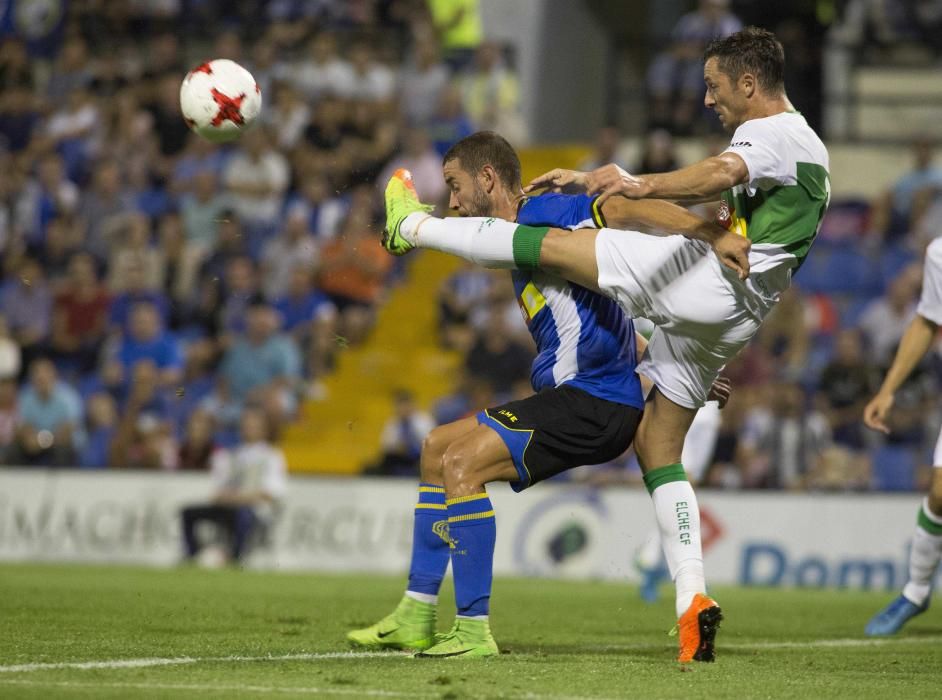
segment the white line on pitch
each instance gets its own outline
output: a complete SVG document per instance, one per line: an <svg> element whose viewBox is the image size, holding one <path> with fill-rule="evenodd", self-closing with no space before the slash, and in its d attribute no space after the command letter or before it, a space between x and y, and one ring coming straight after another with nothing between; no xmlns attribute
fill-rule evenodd
<svg viewBox="0 0 942 700"><path fill-rule="evenodd" d="M138 668L216 662L295 661L312 661L330 659L377 657L402 658L404 654L393 652L327 652L325 653L308 653L262 656L187 657L121 659L98 661L39 663L33 663L14 665L0 665L0 673L8 673L66 669L84 670Z"/></svg>
<svg viewBox="0 0 942 700"><path fill-rule="evenodd" d="M33 663L13 665L0 665L0 673L17 673L63 669L82 670L139 668L207 663L305 661L340 659L384 658L397 659L408 658L407 654L387 651L383 652L334 652L255 656L183 657L123 659L73 662ZM852 638L773 642L737 642L718 645L719 650L768 650L802 648L842 648L913 644L927 644L942 641L942 635L913 637L860 639ZM599 646L587 645L584 651L635 651L664 649L670 644L614 644Z"/></svg>

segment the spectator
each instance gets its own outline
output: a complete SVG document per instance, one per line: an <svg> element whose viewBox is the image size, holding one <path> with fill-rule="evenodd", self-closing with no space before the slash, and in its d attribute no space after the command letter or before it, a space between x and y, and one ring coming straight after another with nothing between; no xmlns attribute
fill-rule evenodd
<svg viewBox="0 0 942 700"><path fill-rule="evenodd" d="M224 171L224 181L233 198L233 206L241 221L250 227L267 230L273 229L277 222L290 178L290 172L286 158L270 145L269 137L262 128L255 128L241 137L239 149L229 162Z"/></svg>
<svg viewBox="0 0 942 700"><path fill-rule="evenodd" d="M10 453L15 443L19 421L17 402L17 385L15 379L11 377L0 377L0 463L7 464L14 464Z"/></svg>
<svg viewBox="0 0 942 700"><path fill-rule="evenodd" d="M21 369L21 352L19 344L12 338L6 315L0 312L0 380L15 379L19 376Z"/></svg>
<svg viewBox="0 0 942 700"><path fill-rule="evenodd" d="M196 535L196 527L199 522L211 521L224 530L227 538L229 560L234 563L240 562L250 537L260 527L270 527L278 510L278 502L286 493L286 464L283 452L272 444L272 430L263 411L254 407L245 407L240 420L241 444L230 450L220 450L212 455L211 471L216 492L209 503L184 508L181 513L186 559L193 560L201 548Z"/></svg>
<svg viewBox="0 0 942 700"><path fill-rule="evenodd" d="M230 259L227 265L224 282L224 297L219 313L219 323L223 336L219 340L224 344L228 343L230 334L241 332L245 328L246 310L261 294L258 271L252 258L248 256L241 256Z"/></svg>
<svg viewBox="0 0 942 700"><path fill-rule="evenodd" d="M52 299L52 292L45 279L42 269L34 258L24 257L14 269L15 277L6 281L0 289L0 307L3 311L12 337L20 347L24 365L28 365L43 349L51 329Z"/></svg>
<svg viewBox="0 0 942 700"><path fill-rule="evenodd" d="M44 246L36 250L36 256L48 279L53 293L57 292L64 282L67 275L67 269L73 255L84 248L83 242L82 229L72 217L57 217L49 222Z"/></svg>
<svg viewBox="0 0 942 700"><path fill-rule="evenodd" d="M349 83L342 87L342 96L348 99L384 103L393 99L396 86L396 74L392 69L376 60L371 45L364 41L359 41L351 46L348 52L352 71L349 77Z"/></svg>
<svg viewBox="0 0 942 700"><path fill-rule="evenodd" d="M868 344L870 361L882 366L889 364L906 328L914 315L921 282L922 271L920 264L914 263L908 267L890 283L885 295L874 300L866 306L860 318L859 326Z"/></svg>
<svg viewBox="0 0 942 700"><path fill-rule="evenodd" d="M96 367L100 350L106 336L110 298L106 289L99 281L94 259L87 253L77 253L70 259L68 279L56 294L52 318L52 330L49 345L51 352L56 359L74 367L81 374L92 372Z"/></svg>
<svg viewBox="0 0 942 700"><path fill-rule="evenodd" d="M75 183L67 178L62 159L57 155L51 154L43 157L38 165L36 178L30 180L21 191L16 206L16 220L18 228L24 232L27 243L31 246L38 247L44 243L47 226L54 218L71 214L75 212L79 202L79 190Z"/></svg>
<svg viewBox="0 0 942 700"><path fill-rule="evenodd" d="M501 48L496 44L488 42L480 45L476 51L473 68L465 74L459 77L459 84L467 113L477 129L496 131L513 143L522 144L527 142L526 128L520 113L520 91L519 82L515 74L506 67L501 56Z"/></svg>
<svg viewBox="0 0 942 700"><path fill-rule="evenodd" d="M449 83L442 91L435 113L426 130L432 140L434 148L440 157L444 156L454 143L475 132L475 128L465 110L461 91L455 83Z"/></svg>
<svg viewBox="0 0 942 700"><path fill-rule="evenodd" d="M739 460L746 472L745 486L756 488L782 488L792 490L804 488L807 475L817 468L819 460L831 443L831 436L826 418L820 412L806 408L804 394L799 384L781 383L768 386L768 400L757 406L747 415L739 441Z"/></svg>
<svg viewBox="0 0 942 700"><path fill-rule="evenodd" d="M905 235L914 228L914 205L921 195L929 191L942 189L942 167L933 164L934 146L932 141L926 138L919 138L912 143L913 168L896 181L891 189L881 194L873 203L871 211L871 229L878 234L889 239L898 238Z"/></svg>
<svg viewBox="0 0 942 700"><path fill-rule="evenodd" d="M214 441L215 424L212 414L204 410L197 409L192 413L187 421L183 440L179 448L178 469L182 470L205 471L210 469L213 454L216 449L215 439Z"/></svg>
<svg viewBox="0 0 942 700"><path fill-rule="evenodd" d="M435 116L444 91L450 80L450 71L439 59L439 53L437 43L429 38L416 43L413 50L411 61L404 70L402 76L402 86L399 92L399 109L411 126L424 127L431 123Z"/></svg>
<svg viewBox="0 0 942 700"><path fill-rule="evenodd" d="M122 377L130 378L132 369L143 361L149 361L154 365L158 373L159 386L176 389L182 377L183 363L183 355L177 339L163 325L158 310L154 304L143 301L135 304L132 309L128 333L121 338L115 356L111 361L119 363Z"/></svg>
<svg viewBox="0 0 942 700"><path fill-rule="evenodd" d="M381 183L387 182L398 167L408 169L412 174L416 189L423 193L424 201L441 203L442 209L447 204L446 200L448 193L442 174L441 159L435 150L425 130L418 128L410 128L405 131L401 150L388 164L377 180Z"/></svg>
<svg viewBox="0 0 942 700"><path fill-rule="evenodd" d="M446 279L439 290L439 329L443 345L448 348L467 352L474 341L474 332L469 322L472 310L485 306L490 298L493 287L493 276L491 272L466 261L461 268Z"/></svg>
<svg viewBox="0 0 942 700"><path fill-rule="evenodd" d="M274 305L280 317L283 330L291 334L306 359L306 375L316 382L326 375L331 364L336 331L337 315L336 307L324 293L314 288L312 270L303 264L299 264L292 269L286 294L277 300ZM318 391L323 388L318 385Z"/></svg>
<svg viewBox="0 0 942 700"><path fill-rule="evenodd" d="M112 396L108 393L100 392L89 397L86 405L87 411L86 426L87 437L79 455L78 464L83 468L104 468L109 466L111 445L118 421L118 416L116 404Z"/></svg>
<svg viewBox="0 0 942 700"><path fill-rule="evenodd" d="M383 291L386 276L392 265L391 257L381 248L376 235L370 229L371 223L362 209L351 209L340 236L323 248L321 258L320 287L330 298L340 313L338 332L355 345L365 339L374 321L374 308Z"/></svg>
<svg viewBox="0 0 942 700"><path fill-rule="evenodd" d="M620 155L619 150L621 143L621 134L617 126L602 126L597 132L594 152L584 161L580 164L578 169L584 171L590 171L608 164L615 164L628 170L627 165ZM650 171L642 169L637 171L645 173Z"/></svg>
<svg viewBox="0 0 942 700"><path fill-rule="evenodd" d="M479 0L428 0L428 7L436 33L440 36L447 62L455 70L460 70L466 67L472 59L476 50L481 44L483 37L483 29L480 11Z"/></svg>
<svg viewBox="0 0 942 700"><path fill-rule="evenodd" d="M874 369L866 362L862 337L858 329L844 329L838 334L835 345L835 355L822 372L819 382L819 389L824 411L828 418L834 442L854 450L861 450L865 446L861 417L868 398L876 391Z"/></svg>
<svg viewBox="0 0 942 700"><path fill-rule="evenodd" d="M700 0L697 10L682 16L674 28L668 49L655 57L649 68L647 78L651 101L650 126L670 129L675 133L688 133L699 110L703 94L702 56L707 44L712 40L726 37L742 29L742 22L729 11L729 0Z"/></svg>
<svg viewBox="0 0 942 700"><path fill-rule="evenodd" d="M163 281L162 256L152 245L151 236L151 225L149 219L141 214L133 214L126 217L120 230L118 238L111 246L112 253L109 257L109 287L113 292L120 293L128 289L128 276L141 271L145 288L152 290L160 290Z"/></svg>
<svg viewBox="0 0 942 700"><path fill-rule="evenodd" d="M529 377L532 353L513 340L512 336L508 329L504 315L500 313L492 313L484 331L479 334L476 341L468 353L465 363L466 370L473 379L489 382L497 393L509 392L512 386L520 380Z"/></svg>
<svg viewBox="0 0 942 700"><path fill-rule="evenodd" d="M666 129L656 129L649 132L645 138L641 160L635 170L640 173L657 173L666 172L678 169L679 165L672 136Z"/></svg>
<svg viewBox="0 0 942 700"><path fill-rule="evenodd" d="M142 469L176 469L177 450L173 435L170 413L169 400L161 387L159 370L151 360L143 359L133 366L127 397L121 408L120 418L110 446L110 464L115 467Z"/></svg>
<svg viewBox="0 0 942 700"><path fill-rule="evenodd" d="M232 206L230 197L218 190L216 174L211 170L205 169L194 174L187 189L180 199L180 209L187 246L194 256L206 257L216 244L220 220Z"/></svg>
<svg viewBox="0 0 942 700"><path fill-rule="evenodd" d="M123 291L114 296L109 313L109 327L114 332L128 332L132 307L138 303L145 302L153 304L158 311L162 323L166 325L169 319L169 300L163 292L149 285L143 265L127 266L124 275Z"/></svg>
<svg viewBox="0 0 942 700"><path fill-rule="evenodd" d="M301 374L301 364L299 350L291 338L278 332L278 316L271 306L259 300L255 300L247 309L245 331L237 337L225 354L220 367L220 376L229 398L226 402L240 408L250 401L273 408L274 425L278 425L294 414L297 404L296 392Z"/></svg>
<svg viewBox="0 0 942 700"><path fill-rule="evenodd" d="M757 344L775 364L780 377L797 378L803 376L810 343L810 336L806 313L806 305L797 289L792 287L782 294L782 299L763 325L757 337Z"/></svg>
<svg viewBox="0 0 942 700"><path fill-rule="evenodd" d="M93 75L86 42L81 37L74 37L64 42L46 87L46 95L52 104L63 101L75 88L85 87L91 82Z"/></svg>
<svg viewBox="0 0 942 700"><path fill-rule="evenodd" d="M367 469L365 473L374 475L397 476L418 476L419 462L423 441L427 434L435 427L435 422L430 415L418 409L412 394L404 390L398 390L394 396L394 414L386 423L381 434L381 443L382 455L378 463Z"/></svg>
<svg viewBox="0 0 942 700"><path fill-rule="evenodd" d="M29 383L20 390L18 401L19 422L16 432L16 440L11 450L10 461L14 464L52 466L69 466L75 464L77 452L82 443L82 422L83 412L80 395L65 382L60 381L54 364L46 358L37 358L29 366Z"/></svg>
<svg viewBox="0 0 942 700"><path fill-rule="evenodd" d="M319 242L323 243L335 237L346 214L346 208L339 197L332 196L328 179L322 173L315 173L306 177L302 182L299 194L288 207L287 217L303 214L308 218L308 230L313 233Z"/></svg>
<svg viewBox="0 0 942 700"><path fill-rule="evenodd" d="M310 218L303 209L295 208L286 217L283 231L268 242L262 252L261 275L264 281L263 290L266 298L271 301L282 298L287 292L293 270L299 266L305 266L312 272L316 270L319 258L319 244L308 228Z"/></svg>
<svg viewBox="0 0 942 700"><path fill-rule="evenodd" d="M265 124L275 132L275 144L282 152L289 152L298 145L311 119L311 109L295 90L292 84L285 82L280 82L275 85L273 105L264 115Z"/></svg>
<svg viewBox="0 0 942 700"><path fill-rule="evenodd" d="M337 50L336 38L331 32L321 31L309 43L307 56L289 70L287 78L299 88L308 101L315 103L327 96L341 96L351 83L353 70L349 62L340 57Z"/></svg>

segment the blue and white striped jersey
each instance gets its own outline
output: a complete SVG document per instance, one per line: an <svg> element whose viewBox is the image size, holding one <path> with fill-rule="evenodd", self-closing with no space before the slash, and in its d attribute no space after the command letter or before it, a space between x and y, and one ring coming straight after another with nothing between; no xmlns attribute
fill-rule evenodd
<svg viewBox="0 0 942 700"><path fill-rule="evenodd" d="M537 355L531 367L531 382L535 391L567 383L599 398L640 408L644 405L639 378L635 372L638 359L633 324L615 301L551 274L540 271L512 271L515 292L529 330L537 346ZM523 201L518 211L517 224L575 229L604 226L604 221L595 207L595 199L584 195L567 195L549 193Z"/></svg>

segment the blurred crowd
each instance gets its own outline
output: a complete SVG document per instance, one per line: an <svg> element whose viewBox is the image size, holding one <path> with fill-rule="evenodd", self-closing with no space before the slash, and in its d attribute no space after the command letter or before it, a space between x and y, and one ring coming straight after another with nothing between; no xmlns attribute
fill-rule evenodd
<svg viewBox="0 0 942 700"><path fill-rule="evenodd" d="M424 193L441 197L440 155L457 139L478 129L519 125L519 88L502 48L483 41L477 3L436 0L329 0L256 3L168 0L119 3L91 1L56 4L45 14L0 9L0 388L0 463L205 469L213 448L238 442L240 415L246 406L261 408L276 434L306 398L324 398L323 382L343 348L363 342L389 285L403 272L378 245L381 207L377 186L394 167L410 167ZM254 72L265 102L260 125L229 146L215 146L190 133L179 112L179 86L188 69L210 58L234 59Z"/></svg>

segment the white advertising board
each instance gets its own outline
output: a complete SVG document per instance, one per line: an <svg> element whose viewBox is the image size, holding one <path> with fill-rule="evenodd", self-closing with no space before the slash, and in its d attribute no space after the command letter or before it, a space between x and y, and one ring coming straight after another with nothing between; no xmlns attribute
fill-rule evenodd
<svg viewBox="0 0 942 700"><path fill-rule="evenodd" d="M713 583L895 588L905 582L907 549L921 496L914 495L827 495L751 492L730 493L702 491L700 496L707 577ZM182 555L178 513L182 506L207 500L212 490L207 476L194 474L0 469L0 560L105 562L164 566L176 563ZM633 556L653 530L653 510L644 491L622 488L595 489L566 484L543 484L518 495L502 484L491 489L498 527L495 573L511 575L634 580ZM416 485L406 480L293 477L270 546L255 562L281 569L400 572L408 568Z"/></svg>

